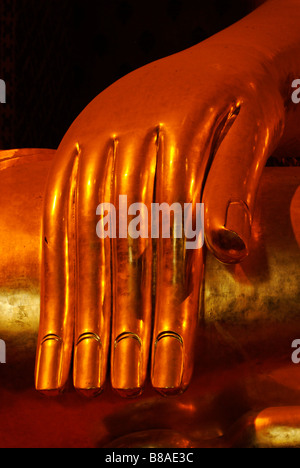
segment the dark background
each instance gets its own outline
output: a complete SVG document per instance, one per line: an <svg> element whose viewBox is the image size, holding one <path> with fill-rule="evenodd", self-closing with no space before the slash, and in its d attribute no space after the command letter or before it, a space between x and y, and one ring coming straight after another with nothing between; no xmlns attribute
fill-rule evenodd
<svg viewBox="0 0 300 468"><path fill-rule="evenodd" d="M72 122L88 103L105 88L129 72L152 61L177 52L198 43L213 34L223 29L244 16L251 10L251 1L243 0L151 0L0 0L0 78L5 80L7 85L7 105L0 105L0 149L33 147L56 148Z"/></svg>

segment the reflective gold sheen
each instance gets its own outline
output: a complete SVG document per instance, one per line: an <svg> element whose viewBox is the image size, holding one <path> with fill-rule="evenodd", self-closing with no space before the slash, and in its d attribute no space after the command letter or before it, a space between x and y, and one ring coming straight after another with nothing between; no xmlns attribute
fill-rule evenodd
<svg viewBox="0 0 300 468"><path fill-rule="evenodd" d="M118 404L109 386L102 395L87 406L84 400L75 398L70 388L65 396L68 410L73 412L74 426L69 428L70 434L82 425L90 444L117 447L228 447L283 447L300 446L300 371L291 361L291 341L299 338L300 320L299 308L300 212L300 171L295 168L265 168L253 221L253 233L249 257L242 265L227 266L218 262L212 254L207 254L204 288L197 335L195 371L188 391L175 399L164 399L151 393L151 383L147 382L145 395L136 400L122 400ZM39 407L39 417L43 422L45 408L54 406L52 410L56 424L65 427L65 411L58 412L55 402L35 399L25 387L18 397L15 389L20 387L19 381L32 382L26 363L33 360L39 323L41 261L39 251L45 180L55 153L46 149L5 153L0 162L0 192L2 201L10 194L10 201L1 212L0 244L2 263L0 269L1 290L0 313L0 336L7 342L8 368L0 367L2 392L6 402L0 411L2 420L15 420L15 436L20 423L18 411L27 406L27 411L34 412L34 407ZM11 397L14 409L10 409L9 404Z"/></svg>
<svg viewBox="0 0 300 468"><path fill-rule="evenodd" d="M62 397L61 393L68 388L70 374L77 398L98 396L106 385L115 392L106 391L85 408L96 408L100 415L98 445L135 446L299 446L299 370L292 360L292 342L299 338L300 173L294 169L264 169L270 155L300 156L300 106L293 103L291 97L293 80L300 77L300 9L298 0L269 0L246 18L194 47L141 68L118 81L93 100L71 126L57 150L19 150L0 153L1 235L1 332L8 345L8 356L16 360L20 343L24 356L32 351L40 313L35 372L35 387L43 395ZM187 250L187 239L175 237L176 222L172 217L170 239L133 238L121 230L124 208L118 208L119 195L126 195L128 205L142 202L150 210L151 203L179 204L204 202L205 211L205 248ZM99 239L95 230L98 222L97 208L102 202L116 205L117 227L116 238ZM71 412L74 433L84 427L84 412L81 405L77 411ZM56 422L62 421L62 413L56 408ZM138 398L132 403L118 397Z"/></svg>

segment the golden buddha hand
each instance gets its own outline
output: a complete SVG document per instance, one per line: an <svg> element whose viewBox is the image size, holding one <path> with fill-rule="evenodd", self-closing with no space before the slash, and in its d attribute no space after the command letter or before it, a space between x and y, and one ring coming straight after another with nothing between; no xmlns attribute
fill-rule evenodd
<svg viewBox="0 0 300 468"><path fill-rule="evenodd" d="M48 181L43 217L41 317L36 367L36 388L42 392L57 394L66 384L74 351L73 374L75 388L87 396L97 395L103 389L110 360L112 386L123 396L138 396L143 390L150 361L152 386L165 395L180 393L187 387L192 375L195 332L198 322L199 296L203 267L203 248L187 248L187 238L178 236L176 218L174 213L169 237L151 238L149 227L139 236L132 236L124 230L124 215L130 222L137 213L129 209L135 203L142 203L150 214L152 202L183 205L205 202L205 241L218 259L226 263L237 263L247 256L256 193L262 171L270 154L284 143L295 142L294 123L300 116L300 108L291 102L292 81L300 76L300 8L298 0L271 0L243 20L195 47L146 66L125 77L100 94L75 121L60 145ZM108 208L114 205L116 218L115 236L99 236ZM146 215L143 211L140 215L140 226L145 224Z"/></svg>

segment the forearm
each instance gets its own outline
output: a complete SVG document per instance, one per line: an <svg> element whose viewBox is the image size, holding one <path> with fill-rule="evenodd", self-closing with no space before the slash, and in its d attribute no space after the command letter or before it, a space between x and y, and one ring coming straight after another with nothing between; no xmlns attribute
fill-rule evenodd
<svg viewBox="0 0 300 468"><path fill-rule="evenodd" d="M284 69L290 74L294 71L295 74L300 73L300 0L268 0L262 6L258 8L246 17L210 39L213 42L217 43L220 41L230 43L259 51L265 56L266 61L271 61ZM289 67L288 71L285 67Z"/></svg>

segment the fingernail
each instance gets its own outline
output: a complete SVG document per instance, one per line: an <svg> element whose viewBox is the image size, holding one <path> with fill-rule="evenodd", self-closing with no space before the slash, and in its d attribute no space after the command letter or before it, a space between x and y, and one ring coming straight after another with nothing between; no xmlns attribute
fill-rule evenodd
<svg viewBox="0 0 300 468"><path fill-rule="evenodd" d="M155 343L153 368L152 369L152 384L154 388L164 395L175 395L182 392L182 385L184 361L184 351L183 340L181 336L172 332L165 332L159 335Z"/></svg>
<svg viewBox="0 0 300 468"><path fill-rule="evenodd" d="M113 361L112 378L112 386L120 395L127 398L139 396L142 392L142 344L141 340L137 335L130 333L124 333L115 340Z"/></svg>
<svg viewBox="0 0 300 468"><path fill-rule="evenodd" d="M74 365L74 388L85 396L90 397L97 396L102 390L101 362L102 354L102 345L100 337L98 335L91 333L87 333L79 337L75 350Z"/></svg>
<svg viewBox="0 0 300 468"><path fill-rule="evenodd" d="M228 258L229 263L240 261L248 255L249 249L249 244L251 236L251 215L248 207L246 203L242 201L233 201L228 204L226 215L225 223L224 225L225 229L221 231L220 241L221 247L224 251L224 255Z"/></svg>
<svg viewBox="0 0 300 468"><path fill-rule="evenodd" d="M40 346L37 367L37 374L36 389L42 392L52 393L55 394L59 392L61 384L62 365L63 355L63 342L61 338L56 335L48 335L43 340Z"/></svg>

